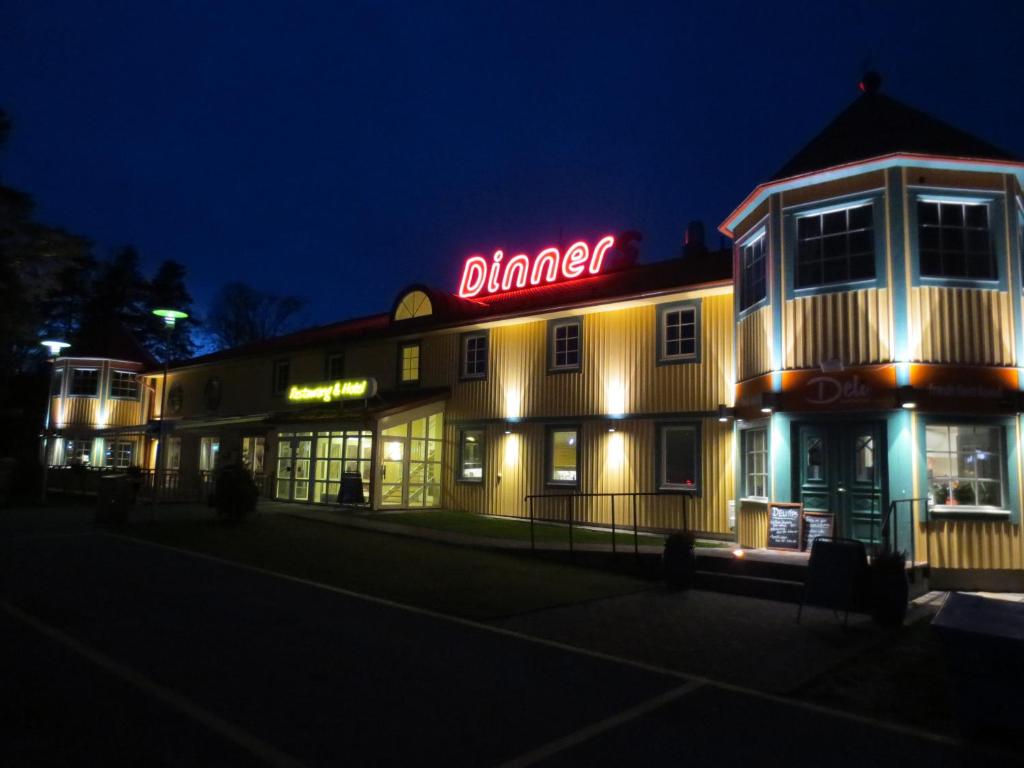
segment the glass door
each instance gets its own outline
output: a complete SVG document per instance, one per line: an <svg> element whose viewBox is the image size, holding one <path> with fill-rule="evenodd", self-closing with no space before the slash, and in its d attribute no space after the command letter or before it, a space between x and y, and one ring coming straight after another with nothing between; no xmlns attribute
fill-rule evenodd
<svg viewBox="0 0 1024 768"><path fill-rule="evenodd" d="M312 433L300 433L293 443L293 460L292 465L293 473L292 498L296 501L309 501L310 491L312 444Z"/></svg>
<svg viewBox="0 0 1024 768"><path fill-rule="evenodd" d="M388 507L402 507L406 505L405 498L406 484L407 439L404 435L407 425L403 425L399 428L393 428L384 431L382 439L382 450L380 474L381 490L381 505ZM395 434L401 430L401 434Z"/></svg>
<svg viewBox="0 0 1024 768"><path fill-rule="evenodd" d="M291 500L292 464L292 436L283 434L278 437L275 479L275 498L281 500Z"/></svg>

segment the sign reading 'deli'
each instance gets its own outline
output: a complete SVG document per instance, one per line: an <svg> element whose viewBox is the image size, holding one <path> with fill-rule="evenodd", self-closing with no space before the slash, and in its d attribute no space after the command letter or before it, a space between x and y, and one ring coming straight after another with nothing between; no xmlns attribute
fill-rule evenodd
<svg viewBox="0 0 1024 768"><path fill-rule="evenodd" d="M363 399L372 397L376 394L377 388L376 380L372 378L337 380L330 382L302 385L292 385L288 393L288 401L293 402L301 402L320 401L327 403L338 400L353 399Z"/></svg>
<svg viewBox="0 0 1024 768"><path fill-rule="evenodd" d="M562 254L557 247L549 247L542 250L531 260L526 254L520 253L505 259L503 250L496 250L490 261L479 255L470 256L465 262L458 295L465 298L487 295L578 278L585 275L596 275L601 271L605 255L614 243L614 236L605 236L598 241L592 249L583 241L574 242Z"/></svg>

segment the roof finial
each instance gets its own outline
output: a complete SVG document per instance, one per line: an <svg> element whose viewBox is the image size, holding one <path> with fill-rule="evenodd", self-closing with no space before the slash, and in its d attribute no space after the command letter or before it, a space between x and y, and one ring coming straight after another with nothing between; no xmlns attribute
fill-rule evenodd
<svg viewBox="0 0 1024 768"><path fill-rule="evenodd" d="M866 94L872 94L879 91L882 83L882 76L876 71L870 70L864 74L859 83L859 89Z"/></svg>

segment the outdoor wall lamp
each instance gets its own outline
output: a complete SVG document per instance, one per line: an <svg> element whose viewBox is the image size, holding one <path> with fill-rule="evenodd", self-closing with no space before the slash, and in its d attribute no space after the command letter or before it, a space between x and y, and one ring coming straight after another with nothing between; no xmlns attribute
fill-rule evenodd
<svg viewBox="0 0 1024 768"><path fill-rule="evenodd" d="M764 392L761 396L761 402L760 411L765 414L770 414L777 408L778 402L778 395L774 392Z"/></svg>
<svg viewBox="0 0 1024 768"><path fill-rule="evenodd" d="M916 391L911 385L904 385L897 388L897 402L901 408L909 410L915 409L917 405Z"/></svg>
<svg viewBox="0 0 1024 768"><path fill-rule="evenodd" d="M717 420L721 423L726 423L734 417L734 409L720 403L717 407Z"/></svg>

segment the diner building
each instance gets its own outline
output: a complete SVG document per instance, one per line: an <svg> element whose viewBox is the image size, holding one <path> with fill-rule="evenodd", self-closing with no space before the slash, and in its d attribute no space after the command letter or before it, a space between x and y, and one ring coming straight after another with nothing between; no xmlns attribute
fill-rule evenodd
<svg viewBox="0 0 1024 768"><path fill-rule="evenodd" d="M639 264L629 235L561 243L534 254L497 250L467 259L458 290L415 284L398 293L387 312L310 329L174 364L167 374L145 361L61 358L50 412L51 463L134 464L155 470L158 425L164 421L162 492L183 497L202 492L218 464L242 463L254 474L267 498L300 504L361 503L374 510L445 508L508 516L571 514L576 521L662 530L688 528L750 548L766 547L771 502L798 502L807 513L829 515L836 534L875 544L885 535L931 569L936 584L1023 588L1021 421L1024 355L1022 240L1024 163L1006 152L881 93L878 80L867 76L855 101L769 179L755 187L719 227L734 244L726 251L705 248L698 226L690 228L679 254Z"/></svg>

